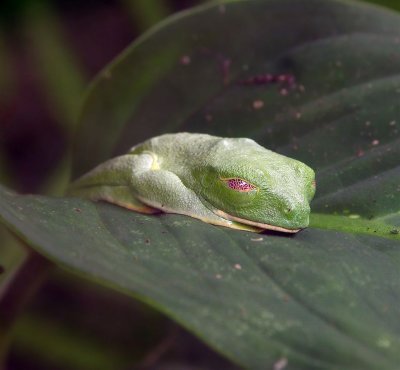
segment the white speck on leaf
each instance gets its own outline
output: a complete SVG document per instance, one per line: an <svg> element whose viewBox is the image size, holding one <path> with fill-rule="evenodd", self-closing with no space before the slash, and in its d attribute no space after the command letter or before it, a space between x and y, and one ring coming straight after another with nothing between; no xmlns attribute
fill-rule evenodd
<svg viewBox="0 0 400 370"><path fill-rule="evenodd" d="M287 96L288 94L288 90L286 88L282 88L280 91L280 95L283 96Z"/></svg>
<svg viewBox="0 0 400 370"><path fill-rule="evenodd" d="M183 65L189 65L191 62L191 58L189 56L185 55L181 57L180 62Z"/></svg>
<svg viewBox="0 0 400 370"><path fill-rule="evenodd" d="M359 151L358 149L357 156L358 157L362 157L365 153L361 148Z"/></svg>
<svg viewBox="0 0 400 370"><path fill-rule="evenodd" d="M264 102L261 100L257 100L253 101L253 105L252 103L254 109L260 109L264 106Z"/></svg>
<svg viewBox="0 0 400 370"><path fill-rule="evenodd" d="M282 370L287 366L288 362L289 361L285 358L282 358L280 359L274 363L273 368L273 370Z"/></svg>

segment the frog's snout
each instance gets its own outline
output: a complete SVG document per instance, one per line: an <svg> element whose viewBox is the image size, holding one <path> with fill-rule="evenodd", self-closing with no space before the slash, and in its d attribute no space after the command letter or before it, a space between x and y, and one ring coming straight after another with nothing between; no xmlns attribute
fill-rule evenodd
<svg viewBox="0 0 400 370"><path fill-rule="evenodd" d="M309 224L310 206L307 201L300 201L298 202L291 202L285 205L283 209L283 216L287 221L291 228L306 228Z"/></svg>

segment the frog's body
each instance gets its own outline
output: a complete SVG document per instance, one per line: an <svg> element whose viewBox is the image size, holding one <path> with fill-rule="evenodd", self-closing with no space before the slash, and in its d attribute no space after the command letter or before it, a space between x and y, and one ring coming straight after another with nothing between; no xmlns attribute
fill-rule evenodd
<svg viewBox="0 0 400 370"><path fill-rule="evenodd" d="M184 214L212 224L253 231L269 229L287 232L296 232L308 226L310 209L309 204L315 191L314 171L303 163L267 150L250 139L242 138L224 138L201 134L179 133L158 136L133 147L128 154L114 158L100 165L73 183L70 190L70 194L87 197L93 200L104 200L143 213L152 213L161 212Z"/></svg>

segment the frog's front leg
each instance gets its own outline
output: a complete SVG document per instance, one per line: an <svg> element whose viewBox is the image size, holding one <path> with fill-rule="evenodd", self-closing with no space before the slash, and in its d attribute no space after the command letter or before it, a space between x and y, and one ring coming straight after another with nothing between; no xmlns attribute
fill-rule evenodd
<svg viewBox="0 0 400 370"><path fill-rule="evenodd" d="M178 176L168 170L158 169L151 169L134 175L132 179L133 188L138 189L137 194L138 199L149 206L160 210L167 213L173 213L186 215L203 221L209 223L236 229L252 231L261 231L256 228L227 220L215 214L212 210L212 205L205 206L206 201L202 201L194 191L185 186Z"/></svg>

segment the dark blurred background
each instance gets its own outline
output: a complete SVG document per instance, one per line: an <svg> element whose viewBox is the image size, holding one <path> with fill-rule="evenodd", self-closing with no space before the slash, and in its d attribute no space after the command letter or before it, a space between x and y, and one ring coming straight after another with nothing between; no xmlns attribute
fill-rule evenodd
<svg viewBox="0 0 400 370"><path fill-rule="evenodd" d="M67 180L65 158L67 150L72 141L84 92L90 80L141 33L170 14L206 2L199 0L0 0L0 182L20 192L59 194ZM159 313L127 297L77 278L50 266L50 273L16 319L12 332L12 339L6 362L6 370L29 370L154 369L236 369L228 361L223 359L192 336ZM400 0L377 1L373 2L400 10ZM32 270L27 276L32 278Z"/></svg>
<svg viewBox="0 0 400 370"><path fill-rule="evenodd" d="M201 0L56 0L1 0L0 8L0 158L2 182L22 192L37 192L56 168L64 153L73 132L77 115L85 88L94 75L117 55L139 35L152 25L172 13L201 3Z"/></svg>

